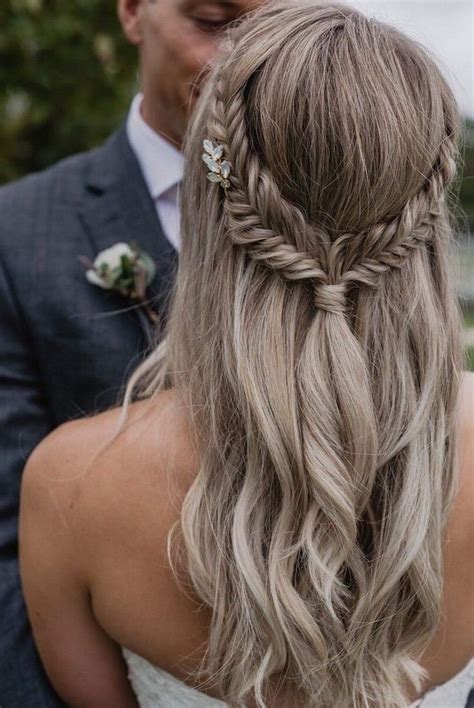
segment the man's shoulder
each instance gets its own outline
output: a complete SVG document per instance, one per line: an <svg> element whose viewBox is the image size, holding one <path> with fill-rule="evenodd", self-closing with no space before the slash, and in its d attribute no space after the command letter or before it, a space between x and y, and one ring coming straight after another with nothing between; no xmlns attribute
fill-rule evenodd
<svg viewBox="0 0 474 708"><path fill-rule="evenodd" d="M118 130L102 145L88 151L65 158L45 170L28 175L16 181L0 187L0 251L7 262L15 261L17 255L23 260L25 253L30 253L32 243L55 243L57 233L71 233L76 227L81 207L89 197L91 191L89 187L99 175L101 182L112 181L116 172L115 165L120 161L119 150L120 142L123 138L123 131Z"/></svg>
<svg viewBox="0 0 474 708"><path fill-rule="evenodd" d="M89 166L92 160L99 155L103 147L99 147L88 151L70 156L41 171L33 173L0 187L0 209L9 208L19 200L24 200L28 195L47 194L56 186L60 187L62 192L67 192L67 188L78 183L83 184Z"/></svg>
<svg viewBox="0 0 474 708"><path fill-rule="evenodd" d="M0 210L2 214L14 212L18 215L18 208L23 212L33 209L36 214L41 213L41 204L51 201L68 203L75 202L82 193L92 170L103 163L106 170L106 163L122 131L120 130L115 133L103 144L85 152L66 157L49 167L41 171L33 173L0 187Z"/></svg>

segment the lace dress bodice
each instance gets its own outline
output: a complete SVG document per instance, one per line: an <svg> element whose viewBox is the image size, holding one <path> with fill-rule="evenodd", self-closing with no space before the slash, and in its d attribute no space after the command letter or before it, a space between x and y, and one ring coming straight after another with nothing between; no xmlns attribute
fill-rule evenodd
<svg viewBox="0 0 474 708"><path fill-rule="evenodd" d="M130 682L139 702L140 708L227 708L227 704L191 687L164 670L151 664L141 657L123 648L123 654L128 666L128 674Z"/></svg>
<svg viewBox="0 0 474 708"><path fill-rule="evenodd" d="M128 666L130 682L139 702L140 708L228 708L228 704L193 688L164 670L151 664L143 658L123 648L123 654ZM466 667L449 681L427 692L424 697L411 704L410 708L474 708L474 658Z"/></svg>

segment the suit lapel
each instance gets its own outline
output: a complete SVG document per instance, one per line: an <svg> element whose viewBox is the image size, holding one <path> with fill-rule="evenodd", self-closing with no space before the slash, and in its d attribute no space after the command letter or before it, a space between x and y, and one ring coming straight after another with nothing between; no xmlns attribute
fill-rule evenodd
<svg viewBox="0 0 474 708"><path fill-rule="evenodd" d="M158 218L155 205L149 193L137 161L127 139L125 130L123 127L118 133L114 134L104 146L95 153L86 181L84 202L80 207L80 216L87 230L91 247L91 259L95 258L96 254L120 241L134 242L143 250L147 252L156 263L156 274L149 288L151 307L157 311L162 321L166 318L167 302L174 278L177 265L177 254L165 236ZM142 308L136 308L136 314L149 341L157 335Z"/></svg>

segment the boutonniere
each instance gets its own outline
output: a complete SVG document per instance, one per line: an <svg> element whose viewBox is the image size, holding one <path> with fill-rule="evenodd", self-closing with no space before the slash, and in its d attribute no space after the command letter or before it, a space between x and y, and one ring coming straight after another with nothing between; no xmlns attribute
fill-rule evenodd
<svg viewBox="0 0 474 708"><path fill-rule="evenodd" d="M151 257L134 243L128 244L124 242L120 242L98 253L93 262L84 257L79 257L86 270L85 277L90 283L106 290L115 291L139 303L152 323L156 323L159 315L153 311L146 296L146 289L153 279L157 268Z"/></svg>

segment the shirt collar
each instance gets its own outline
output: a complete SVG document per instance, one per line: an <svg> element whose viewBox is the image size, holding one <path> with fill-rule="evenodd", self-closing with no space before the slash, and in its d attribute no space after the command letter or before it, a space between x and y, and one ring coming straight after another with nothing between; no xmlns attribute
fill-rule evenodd
<svg viewBox="0 0 474 708"><path fill-rule="evenodd" d="M184 163L183 155L179 150L157 133L146 123L141 114L141 104L143 96L140 92L133 99L126 122L127 137L139 163L151 196L156 200L172 187L180 183L183 177Z"/></svg>

